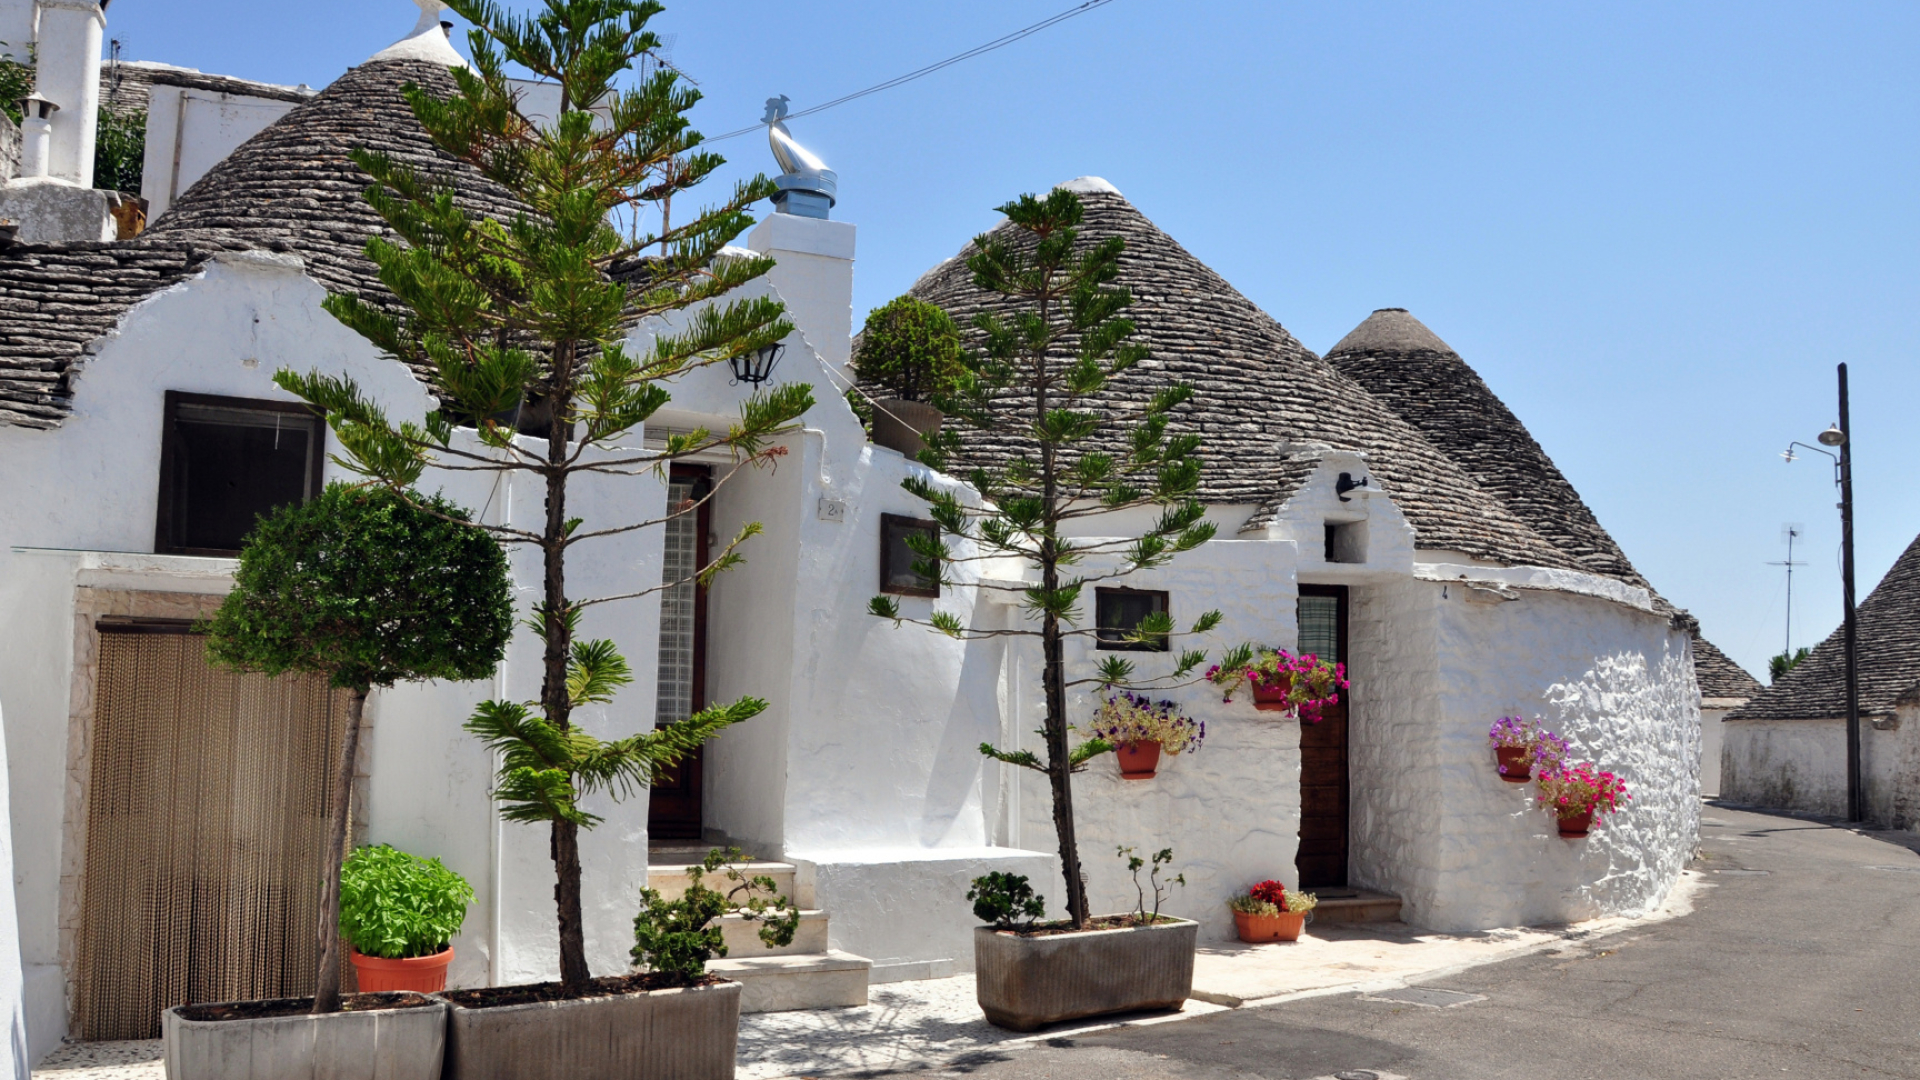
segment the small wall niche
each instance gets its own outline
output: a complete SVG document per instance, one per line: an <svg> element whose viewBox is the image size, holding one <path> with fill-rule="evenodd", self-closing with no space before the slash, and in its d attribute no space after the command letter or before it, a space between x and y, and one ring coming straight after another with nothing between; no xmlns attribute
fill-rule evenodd
<svg viewBox="0 0 1920 1080"><path fill-rule="evenodd" d="M1344 522L1326 522L1324 528L1324 560L1329 563L1366 564L1368 547L1367 520Z"/></svg>

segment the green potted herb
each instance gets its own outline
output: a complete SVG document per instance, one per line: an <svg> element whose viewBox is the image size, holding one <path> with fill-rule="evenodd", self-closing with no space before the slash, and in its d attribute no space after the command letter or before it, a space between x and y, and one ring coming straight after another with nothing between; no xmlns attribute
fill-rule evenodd
<svg viewBox="0 0 1920 1080"><path fill-rule="evenodd" d="M475 892L466 880L434 858L420 858L384 844L359 848L344 862L341 873L340 931L351 947L350 957L362 992L391 991L437 992L445 988L448 968L455 955L450 941L461 927Z"/></svg>
<svg viewBox="0 0 1920 1080"><path fill-rule="evenodd" d="M925 440L939 432L945 413L933 402L961 385L966 373L961 340L955 323L941 307L904 295L869 313L851 364L860 382L882 393L872 404L872 438L875 443L914 458L927 444Z"/></svg>

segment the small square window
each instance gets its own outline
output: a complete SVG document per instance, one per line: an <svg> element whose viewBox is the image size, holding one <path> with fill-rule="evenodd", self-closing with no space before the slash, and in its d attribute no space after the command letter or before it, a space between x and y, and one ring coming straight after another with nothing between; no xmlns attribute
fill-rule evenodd
<svg viewBox="0 0 1920 1080"><path fill-rule="evenodd" d="M1148 615L1168 612L1169 593L1162 591L1150 591L1119 588L1097 588L1096 593L1096 636L1098 649L1113 651L1169 651L1169 641L1164 638L1149 642L1126 641L1126 635L1136 631Z"/></svg>
<svg viewBox="0 0 1920 1080"><path fill-rule="evenodd" d="M881 517L881 557L880 592L891 594L924 597L939 597L939 581L921 576L913 568L914 560L921 558L907 544L908 537L918 535L937 541L939 537L939 526L933 521L883 513Z"/></svg>
<svg viewBox="0 0 1920 1080"><path fill-rule="evenodd" d="M219 397L170 391L166 393L155 550L164 554L235 555L261 514L312 498L320 490L324 457L324 423L306 405Z"/></svg>

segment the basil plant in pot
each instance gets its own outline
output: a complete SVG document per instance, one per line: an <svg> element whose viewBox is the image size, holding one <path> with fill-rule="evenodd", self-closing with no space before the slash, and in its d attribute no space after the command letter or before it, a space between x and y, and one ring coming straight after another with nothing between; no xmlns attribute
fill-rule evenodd
<svg viewBox="0 0 1920 1080"><path fill-rule="evenodd" d="M448 968L455 955L450 941L461 928L475 893L467 881L435 858L420 858L384 844L357 849L342 866L340 931L351 947L350 955L361 991L397 991L436 992L445 989Z"/></svg>

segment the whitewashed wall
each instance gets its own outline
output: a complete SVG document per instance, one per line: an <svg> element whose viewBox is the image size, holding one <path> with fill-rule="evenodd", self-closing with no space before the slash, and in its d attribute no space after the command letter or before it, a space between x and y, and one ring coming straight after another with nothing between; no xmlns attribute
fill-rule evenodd
<svg viewBox="0 0 1920 1080"><path fill-rule="evenodd" d="M1211 684L1201 683L1153 695L1177 701L1183 712L1207 724L1206 742L1196 754L1164 757L1152 780L1122 780L1111 754L1096 759L1074 779L1075 822L1091 905L1098 914L1132 909L1136 887L1115 849L1132 845L1143 858L1170 846L1175 856L1171 872L1184 872L1188 885L1174 890L1163 911L1201 922L1204 940L1228 940L1234 935L1225 900L1266 877L1297 883L1294 864L1299 824L1299 722L1256 711L1244 688L1229 705ZM1214 541L1175 558L1171 565L1130 575L1121 583L1131 588L1164 589L1178 630L1208 609L1219 609L1224 619L1214 633L1198 642L1215 660L1224 649L1243 641L1289 644L1296 638L1295 546L1287 541ZM1044 716L1038 641L1020 638L1018 671L1007 687L1009 710L1001 745L1030 749L1044 758L1045 748L1036 732ZM1050 788L1043 774L1002 766L1017 786L1007 809L1015 825L1011 846L1045 852L1057 852ZM1069 679L1089 676L1100 657L1089 638L1069 638L1066 655ZM1069 691L1070 720L1089 724L1100 698L1085 685ZM1129 653L1142 677L1170 667L1171 654ZM1065 884L1056 867L1042 891L1054 912L1064 912ZM1088 596L1085 615L1091 625L1092 596Z"/></svg>
<svg viewBox="0 0 1920 1080"><path fill-rule="evenodd" d="M1356 739L1354 864L1357 883L1400 894L1408 921L1435 929L1461 930L1568 921L1651 908L1665 897L1697 842L1699 700L1684 636L1651 611L1596 598L1539 590L1515 590L1517 601L1443 582L1411 582L1366 596L1356 628ZM1508 714L1535 715L1572 742L1576 760L1590 760L1623 776L1634 799L1586 840L1561 840L1551 816L1533 806L1533 785L1508 785L1498 778L1485 732L1495 719Z"/></svg>
<svg viewBox="0 0 1920 1080"><path fill-rule="evenodd" d="M1839 817L1846 813L1846 732L1843 718L1789 720L1730 719L1724 723L1721 798L1730 804ZM1872 821L1893 829L1920 830L1920 707L1901 706L1892 722L1875 723L1864 717L1861 726L1862 783L1868 816Z"/></svg>
<svg viewBox="0 0 1920 1080"><path fill-rule="evenodd" d="M185 191L244 142L296 107L297 103L246 95L212 92L156 83L151 90L140 193L148 200L149 220L156 219Z"/></svg>
<svg viewBox="0 0 1920 1080"><path fill-rule="evenodd" d="M24 997L24 984L18 926L12 889L0 888L0 1026L4 1026L5 1047L0 1049L0 1072L15 1080L28 1080L31 1068L37 1058L30 1047ZM12 881L13 839L10 829L0 829L0 882ZM0 747L0 794L4 794L7 778L5 772L4 747ZM0 798L0 815L8 812L5 800ZM4 722L4 714L0 712L0 722Z"/></svg>

